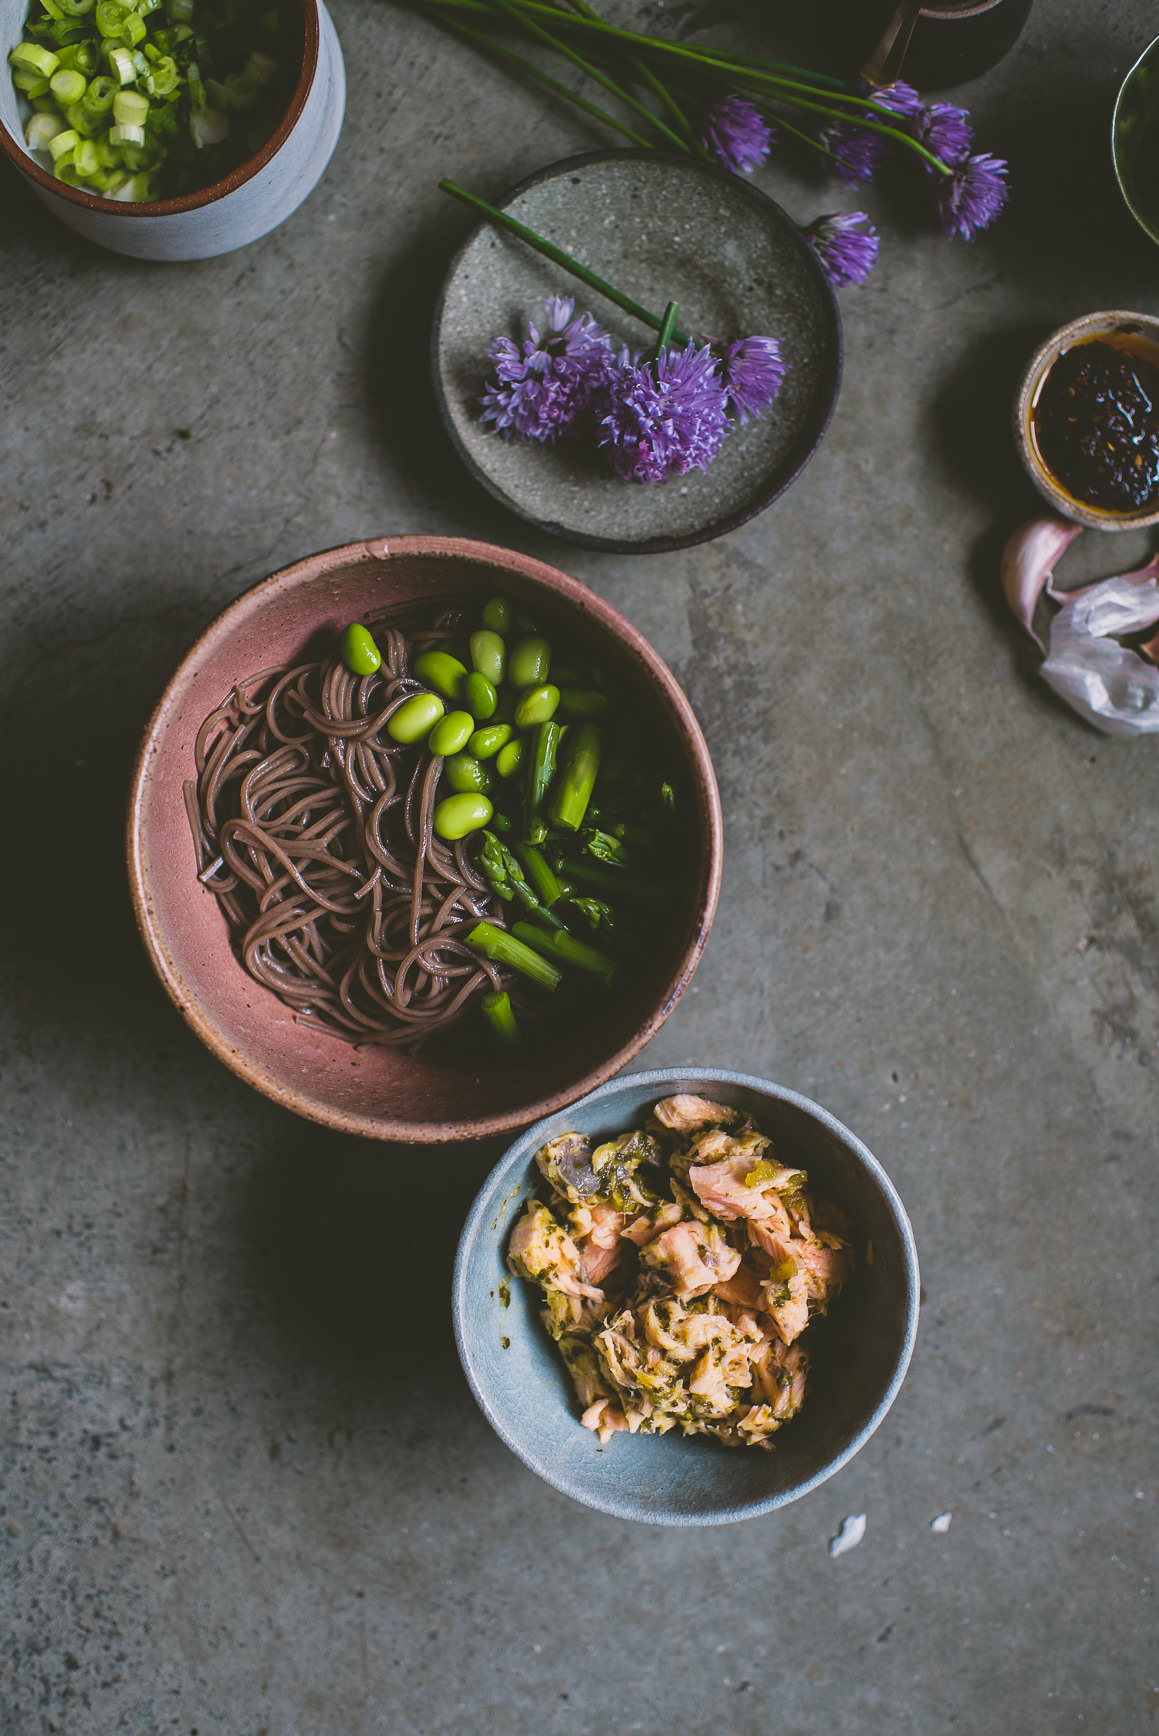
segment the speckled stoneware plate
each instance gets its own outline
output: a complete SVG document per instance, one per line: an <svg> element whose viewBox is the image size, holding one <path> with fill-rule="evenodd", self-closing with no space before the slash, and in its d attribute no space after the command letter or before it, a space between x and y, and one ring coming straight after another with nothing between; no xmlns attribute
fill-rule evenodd
<svg viewBox="0 0 1159 1736"><path fill-rule="evenodd" d="M760 418L731 434L709 469L655 485L626 484L612 475L603 456L586 442L565 440L553 448L505 441L479 421L478 403L488 375L487 344L495 334L524 337L528 320L551 294L575 294L578 308L590 310L618 341L636 349L647 345L649 331L512 236L484 223L472 233L452 263L433 325L432 362L436 392L450 433L467 466L494 496L524 519L573 543L613 552L662 552L707 541L741 524L772 503L799 474L821 441L835 405L842 370L840 322L833 293L804 235L779 206L746 182L706 165L641 149L578 156L543 171L497 203L611 283L658 313L676 299L681 329L730 339L759 334L778 338L789 367L780 396Z"/></svg>
<svg viewBox="0 0 1159 1736"><path fill-rule="evenodd" d="M879 1426L901 1389L916 1337L919 1295L917 1251L905 1207L881 1164L857 1137L824 1108L784 1086L733 1071L684 1067L623 1075L529 1130L513 1144L482 1187L462 1232L453 1281L453 1311L460 1358L477 1400L496 1432L530 1469L558 1490L601 1512L654 1524L684 1526L720 1523L766 1514L810 1492L850 1461ZM541 1145L571 1129L607 1139L641 1124L656 1100L683 1091L743 1107L773 1140L782 1159L806 1168L812 1190L841 1206L849 1217L855 1258L853 1274L825 1320L815 1326L807 1398L799 1416L777 1433L773 1450L729 1448L705 1437L615 1435L605 1448L579 1421L579 1406L562 1362L539 1318L539 1291L507 1273L504 1254L512 1228L540 1180L533 1156Z"/></svg>

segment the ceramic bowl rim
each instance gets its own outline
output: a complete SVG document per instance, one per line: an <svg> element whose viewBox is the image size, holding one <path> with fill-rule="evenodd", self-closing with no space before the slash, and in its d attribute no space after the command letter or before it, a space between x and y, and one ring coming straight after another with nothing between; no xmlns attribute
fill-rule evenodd
<svg viewBox="0 0 1159 1736"><path fill-rule="evenodd" d="M1030 431L1032 410L1047 372L1066 349L1080 339L1134 329L1142 331L1159 350L1159 315L1112 308L1080 316L1053 331L1035 350L1023 372L1013 405L1013 431L1019 455L1030 480L1060 515L1086 526L1109 531L1140 529L1159 523L1159 505L1128 514L1106 510L1081 503L1059 486L1039 456Z"/></svg>
<svg viewBox="0 0 1159 1736"><path fill-rule="evenodd" d="M702 956L715 915L722 875L723 829L720 795L709 750L690 702L663 659L642 633L603 598L562 571L517 550L472 539L410 534L358 541L307 556L247 588L208 624L168 679L141 738L132 773L126 821L126 858L134 916L153 968L183 1019L221 1062L259 1092L310 1120L346 1132L402 1144L447 1144L513 1134L533 1121L560 1112L622 1070L661 1027L686 988ZM235 1049L198 1002L196 987L183 976L152 908L150 861L143 834L146 791L154 753L200 662L210 650L228 640L240 619L310 578L367 562L426 555L463 556L530 579L565 607L576 605L645 664L676 732L697 769L707 813L701 894L690 921L690 940L674 961L647 1017L618 1049L566 1088L515 1111L502 1111L470 1121L422 1122L341 1111L323 1103Z"/></svg>
<svg viewBox="0 0 1159 1736"><path fill-rule="evenodd" d="M164 200L126 202L92 194L59 181L32 158L12 136L7 126L0 120L0 145L22 174L55 197L89 211L134 219L176 216L212 205L242 187L262 170L283 147L300 118L317 73L320 48L320 22L317 0L301 0L303 19L303 50L301 70L293 93L277 127L257 153L216 182L189 194Z"/></svg>
<svg viewBox="0 0 1159 1736"><path fill-rule="evenodd" d="M698 546L733 531L765 511L796 481L818 450L832 421L842 384L844 353L842 321L836 295L803 231L786 210L760 188L718 166L664 150L628 146L582 152L553 162L518 183L493 202L501 211L542 182L606 161L635 161L668 166L713 177L761 208L770 208L799 241L823 295L829 327L831 370L825 375L828 395L819 421L807 423L801 453L773 490L742 510L713 520L708 528L680 537L656 536L643 540L606 538L564 528L521 508L483 469L459 436L444 389L439 364L439 343L448 288L467 252L487 226L486 218L475 224L456 250L443 280L432 319L430 346L430 370L440 414L456 452L475 481L506 509L544 534L576 546L608 553L649 555Z"/></svg>
<svg viewBox="0 0 1159 1736"><path fill-rule="evenodd" d="M532 1459L525 1447L502 1423L477 1380L475 1364L462 1322L471 1314L466 1285L467 1265L477 1241L495 1233L490 1227L495 1195L512 1182L515 1170L524 1173L537 1148L552 1131L549 1116L524 1131L504 1153L481 1186L464 1223L457 1248L452 1280L452 1311L457 1351L471 1392L492 1429L526 1467L558 1491L588 1507L617 1518L658 1525L683 1527L729 1523L769 1514L814 1491L846 1465L861 1450L880 1426L901 1390L915 1346L920 1305L920 1272L916 1244L908 1213L887 1171L862 1140L821 1104L788 1087L739 1071L686 1064L621 1074L571 1106L579 1110L615 1097L622 1090L646 1086L663 1096L681 1088L681 1083L714 1083L741 1087L797 1108L822 1125L853 1154L877 1188L897 1230L902 1248L906 1290L905 1325L892 1376L874 1411L850 1441L823 1466L801 1482L761 1500L694 1513L641 1514L633 1505L612 1495L602 1501L580 1493Z"/></svg>
<svg viewBox="0 0 1159 1736"><path fill-rule="evenodd" d="M1128 210L1138 225L1152 241L1159 243L1159 229L1153 227L1135 206L1124 182L1120 161L1119 140L1120 112L1126 92L1134 77L1159 47L1159 37L1155 37L1138 57L1125 76L1118 90L1112 114L1110 139L1112 163L1118 188Z"/></svg>

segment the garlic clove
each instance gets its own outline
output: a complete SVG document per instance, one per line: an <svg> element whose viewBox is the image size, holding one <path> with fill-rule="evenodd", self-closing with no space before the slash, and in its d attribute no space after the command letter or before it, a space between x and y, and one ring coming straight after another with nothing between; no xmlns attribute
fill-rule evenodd
<svg viewBox="0 0 1159 1736"><path fill-rule="evenodd" d="M1047 648L1032 626L1035 610L1044 591L1049 591L1055 565L1070 544L1083 531L1081 524L1050 514L1028 521L1013 532L1004 549L1001 564L1001 582L1006 599L1016 618L1045 653Z"/></svg>

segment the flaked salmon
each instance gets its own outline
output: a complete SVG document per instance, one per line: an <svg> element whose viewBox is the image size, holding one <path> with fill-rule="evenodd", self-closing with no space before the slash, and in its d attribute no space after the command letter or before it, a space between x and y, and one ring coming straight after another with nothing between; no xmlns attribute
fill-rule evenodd
<svg viewBox="0 0 1159 1736"><path fill-rule="evenodd" d="M676 1095L657 1103L648 1126L594 1146L587 1137L570 1133L545 1145L535 1157L550 1198L531 1202L511 1233L507 1261L513 1273L537 1285L543 1296L543 1318L570 1372L584 1425L605 1442L618 1432L709 1434L730 1445L769 1447L776 1432L798 1413L805 1399L809 1362L805 1339L812 1318L824 1314L849 1277L852 1258L847 1222L835 1206L810 1199L805 1171L777 1159L768 1140L739 1110L694 1095Z"/></svg>

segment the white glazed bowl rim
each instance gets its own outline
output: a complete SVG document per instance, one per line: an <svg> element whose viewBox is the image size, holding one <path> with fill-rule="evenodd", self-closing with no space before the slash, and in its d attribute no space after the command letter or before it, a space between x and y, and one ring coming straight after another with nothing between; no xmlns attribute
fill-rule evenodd
<svg viewBox="0 0 1159 1736"><path fill-rule="evenodd" d="M276 128L259 152L218 181L195 192L171 199L132 203L103 197L66 185L43 168L12 135L7 125L0 121L0 146L23 174L55 197L88 210L134 219L174 215L203 208L231 194L259 173L281 148L299 120L316 75L319 55L319 18L316 0L303 0L303 54L300 74L292 97Z"/></svg>

